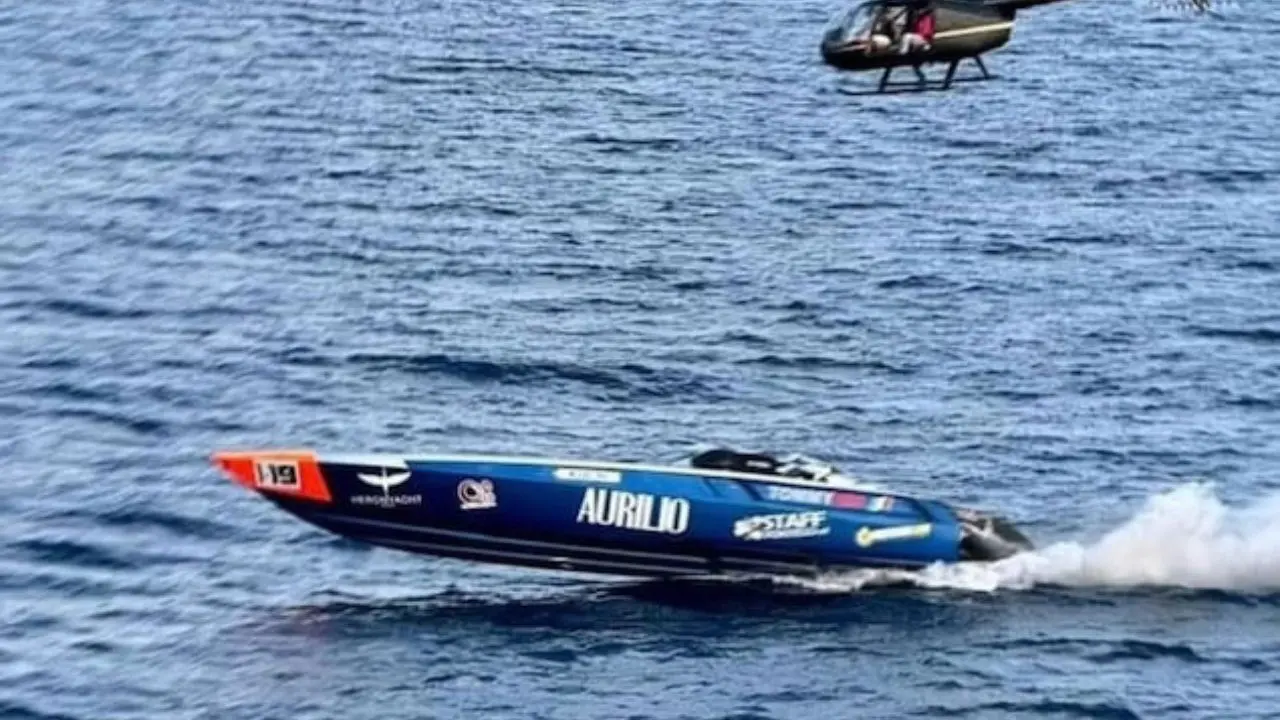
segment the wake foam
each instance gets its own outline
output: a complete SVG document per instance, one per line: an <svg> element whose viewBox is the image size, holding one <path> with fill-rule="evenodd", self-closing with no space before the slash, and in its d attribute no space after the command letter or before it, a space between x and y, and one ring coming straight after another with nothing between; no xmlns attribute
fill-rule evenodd
<svg viewBox="0 0 1280 720"><path fill-rule="evenodd" d="M918 571L871 570L836 574L799 582L818 592L850 592L869 586L904 583L927 588L947 588L991 592L1002 589L1024 590L1040 585L1076 587L1170 587L1248 592L1280 590L1280 494L1268 496L1254 505L1236 510L1224 505L1209 484L1189 484L1150 498L1136 515L1092 544L1062 542L993 563L940 564Z"/></svg>

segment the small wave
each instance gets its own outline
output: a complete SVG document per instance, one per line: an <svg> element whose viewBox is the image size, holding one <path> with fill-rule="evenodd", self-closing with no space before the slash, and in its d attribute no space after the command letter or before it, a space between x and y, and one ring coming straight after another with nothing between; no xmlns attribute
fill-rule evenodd
<svg viewBox="0 0 1280 720"><path fill-rule="evenodd" d="M273 355L282 363L289 365L307 367L330 367L334 364L332 358L318 352L314 348L304 345L295 345L281 349Z"/></svg>
<svg viewBox="0 0 1280 720"><path fill-rule="evenodd" d="M684 280L676 281L671 284L671 289L681 292L695 292L704 291L714 286L713 282L703 279L692 279L690 280Z"/></svg>
<svg viewBox="0 0 1280 720"><path fill-rule="evenodd" d="M48 713L40 711L23 704L10 701L0 701L0 717L10 720L82 720L80 717L58 713Z"/></svg>
<svg viewBox="0 0 1280 720"><path fill-rule="evenodd" d="M571 664L578 660L579 653L570 648L560 648L556 649L526 651L523 656L531 659L564 664Z"/></svg>
<svg viewBox="0 0 1280 720"><path fill-rule="evenodd" d="M773 353L737 361L741 365L759 365L782 368L868 370L896 375L909 375L915 372L912 368L898 366L878 360L851 360L819 356L802 356L784 357Z"/></svg>
<svg viewBox="0 0 1280 720"><path fill-rule="evenodd" d="M716 344L737 344L760 347L768 346L774 344L774 340L766 336L748 331L730 331L722 335L716 342Z"/></svg>
<svg viewBox="0 0 1280 720"><path fill-rule="evenodd" d="M34 539L16 543L14 547L35 559L43 562L113 570L124 570L137 568L136 564L102 548L67 540L44 540Z"/></svg>
<svg viewBox="0 0 1280 720"><path fill-rule="evenodd" d="M813 301L801 299L795 299L785 302L774 302L768 303L763 306L765 310L769 310L793 312L817 312L823 309L822 305Z"/></svg>
<svg viewBox="0 0 1280 720"><path fill-rule="evenodd" d="M114 597L121 593L123 586L107 573L98 578L88 577L89 574L49 567L47 565L33 570L19 570L9 569L0 571L0 591L11 592L24 592L36 587L50 595L60 595L70 597ZM42 625L56 625L59 620L49 620L43 623L28 619L23 621L21 628L25 630ZM149 596L156 593L143 590L135 592L140 595ZM6 717L0 713L0 718Z"/></svg>
<svg viewBox="0 0 1280 720"><path fill-rule="evenodd" d="M87 386L83 384L69 381L58 381L32 388L26 393L32 396L77 401L118 403L120 398L117 393L111 392L101 388Z"/></svg>
<svg viewBox="0 0 1280 720"><path fill-rule="evenodd" d="M56 410L50 413L58 417L81 419L125 429L139 435L147 436L168 433L169 425L163 421L88 408L67 408Z"/></svg>
<svg viewBox="0 0 1280 720"><path fill-rule="evenodd" d="M1060 251L1055 251L1048 248L1009 240L991 240L978 247L977 251L985 255L1021 259L1035 259L1050 260L1057 259L1060 255Z"/></svg>
<svg viewBox="0 0 1280 720"><path fill-rule="evenodd" d="M72 370L78 368L81 364L81 359L73 357L36 357L22 362L19 367L25 369L60 370Z"/></svg>
<svg viewBox="0 0 1280 720"><path fill-rule="evenodd" d="M1267 261L1263 260L1240 260L1232 266L1236 269L1247 270L1254 270L1262 272L1274 272L1280 269L1280 262Z"/></svg>
<svg viewBox="0 0 1280 720"><path fill-rule="evenodd" d="M1251 395L1241 395L1231 397L1225 400L1226 404L1238 407L1251 409L1270 410L1280 407L1280 400L1263 398Z"/></svg>
<svg viewBox="0 0 1280 720"><path fill-rule="evenodd" d="M912 274L900 277L887 279L877 283L877 287L881 289L934 289L952 286L953 282L942 276L932 274L922 275Z"/></svg>
<svg viewBox="0 0 1280 720"><path fill-rule="evenodd" d="M1191 176L1217 186L1230 186L1238 183L1255 184L1264 184L1270 181L1270 174L1264 171L1249 169L1215 169L1213 170L1199 170L1191 171Z"/></svg>
<svg viewBox="0 0 1280 720"><path fill-rule="evenodd" d="M531 383L577 383L600 388L625 398L644 397L687 397L691 395L706 398L719 398L723 393L713 382L697 374L672 368L654 368L638 363L627 363L613 367L595 367L565 362L506 362L458 358L444 354L407 355L380 353L358 353L346 357L347 361L365 365L377 369L388 369L416 373L445 375L469 382L527 385Z"/></svg>
<svg viewBox="0 0 1280 720"><path fill-rule="evenodd" d="M38 304L42 309L55 313L85 319L101 320L124 319L143 319L153 315L150 311L137 308L115 307L103 303L84 300L62 299L44 301Z"/></svg>
<svg viewBox="0 0 1280 720"><path fill-rule="evenodd" d="M988 150L997 151L1006 149L1006 144L1004 140L996 139L988 140L969 137L957 137L947 139L945 143L947 147L968 150Z"/></svg>
<svg viewBox="0 0 1280 720"><path fill-rule="evenodd" d="M609 598L590 586L579 584L566 589L547 585L504 588L496 591L467 590L451 587L423 594L376 596L371 594L329 590L318 595L310 602L288 608L279 616L266 618L266 625L276 630L290 632L306 627L340 624L348 628L394 624L398 626L444 623L454 624L477 620L498 625L529 625L548 624L560 626L591 622L601 614L610 615L614 621L639 611L626 603L608 603Z"/></svg>
<svg viewBox="0 0 1280 720"><path fill-rule="evenodd" d="M470 73L478 73L488 76L500 73L537 76L548 79L570 79L585 77L632 79L627 73L615 69L603 68L572 67L565 65L542 65L526 62L513 62L489 58L442 57L438 58L423 58L400 73L378 73L373 77L380 82L395 84L418 85L432 82L431 76L446 76Z"/></svg>
<svg viewBox="0 0 1280 720"><path fill-rule="evenodd" d="M1254 342L1272 344L1280 342L1280 330L1268 328L1230 328L1194 326L1189 329L1192 334L1207 338L1218 338L1249 341Z"/></svg>
<svg viewBox="0 0 1280 720"><path fill-rule="evenodd" d="M89 639L91 640L79 640L71 643L71 648L94 655L104 655L113 653L120 649L118 645L106 640Z"/></svg>
<svg viewBox="0 0 1280 720"><path fill-rule="evenodd" d="M1265 673L1269 674L1273 672L1271 664L1261 659L1255 658L1242 658L1230 660L1231 662L1241 669L1251 672Z"/></svg>
<svg viewBox="0 0 1280 720"><path fill-rule="evenodd" d="M641 149L650 149L663 152L675 152L681 149L682 145L679 139L659 137L651 138L627 138L596 133L587 133L574 139L574 141L590 145L601 146L602 151L626 153Z"/></svg>
<svg viewBox="0 0 1280 720"><path fill-rule="evenodd" d="M369 25L368 21L361 19L354 19L332 11L325 13L317 12L308 7L308 12L287 12L277 16L282 20L307 25L317 26L329 31L337 31Z"/></svg>
<svg viewBox="0 0 1280 720"><path fill-rule="evenodd" d="M938 707L929 709L938 715L955 715L966 716L972 714L984 716L992 712L1009 713L1018 716L1036 716L1045 715L1112 720L1140 720L1141 716L1125 706L1109 703L1087 703L1044 699L1032 702L1014 702L1010 701L990 703L971 707Z"/></svg>
<svg viewBox="0 0 1280 720"><path fill-rule="evenodd" d="M1192 648L1182 644L1167 645L1162 643L1130 639L1116 643L1112 649L1093 655L1090 659L1097 663L1122 662L1132 660L1147 661L1168 658L1194 664L1209 662Z"/></svg>
<svg viewBox="0 0 1280 720"><path fill-rule="evenodd" d="M160 510L124 506L103 511L94 511L77 509L64 511L47 517L51 520L71 518L109 526L133 529L144 528L154 528L179 537L192 537L211 540L226 538L235 534L237 528L212 520L168 512Z"/></svg>
<svg viewBox="0 0 1280 720"><path fill-rule="evenodd" d="M1125 245L1129 238L1116 234L1085 234L1083 235L1056 235L1043 238L1041 242L1051 245Z"/></svg>
<svg viewBox="0 0 1280 720"><path fill-rule="evenodd" d="M306 200L301 203L302 207L309 210L333 210L359 212L378 212L381 208L377 203L357 200Z"/></svg>
<svg viewBox="0 0 1280 720"><path fill-rule="evenodd" d="M540 363L504 362L458 358L443 353L427 354L357 353L346 357L349 362L366 365L378 369L394 369L417 373L442 374L473 382L505 382L522 383L532 381L569 380L612 389L623 389L626 383L614 374L569 363L544 362Z"/></svg>
<svg viewBox="0 0 1280 720"><path fill-rule="evenodd" d="M1061 657L1069 655L1078 656L1099 664L1122 663L1133 660L1146 661L1171 660L1194 665L1207 664L1224 661L1251 672L1270 672L1270 665L1264 661L1256 658L1207 657L1189 645L1180 643L1168 644L1149 640L1125 639L1116 641L1078 638L1048 638L1020 637L1015 639L984 642L974 645L976 649L1001 653L1018 650L1032 650L1039 654Z"/></svg>
<svg viewBox="0 0 1280 720"><path fill-rule="evenodd" d="M134 549L120 550L109 548L99 544L59 538L36 538L13 543L8 546L34 560L38 571L56 570L57 566L99 570L122 571L135 570L149 566L176 565L191 562L196 558L164 550L155 551ZM116 574L112 577L118 579L123 576Z"/></svg>

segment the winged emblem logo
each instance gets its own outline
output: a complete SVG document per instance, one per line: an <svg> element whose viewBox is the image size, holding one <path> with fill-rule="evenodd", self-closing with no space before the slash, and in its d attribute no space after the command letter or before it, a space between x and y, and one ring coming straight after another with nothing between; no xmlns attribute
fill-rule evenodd
<svg viewBox="0 0 1280 720"><path fill-rule="evenodd" d="M380 474L358 473L357 478L361 481L369 485L382 489L384 496L389 496L391 488L403 484L412 476L410 471L389 474L387 468L381 468Z"/></svg>

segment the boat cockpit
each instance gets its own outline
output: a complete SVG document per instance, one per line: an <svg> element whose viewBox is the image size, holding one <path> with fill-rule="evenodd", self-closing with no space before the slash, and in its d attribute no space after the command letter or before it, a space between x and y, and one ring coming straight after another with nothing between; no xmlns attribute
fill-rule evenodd
<svg viewBox="0 0 1280 720"><path fill-rule="evenodd" d="M867 484L841 474L835 466L820 460L797 454L775 457L767 454L741 452L725 448L715 448L695 454L689 461L691 466L696 468L728 471L758 475L770 475L811 482L816 485L831 487L871 489Z"/></svg>

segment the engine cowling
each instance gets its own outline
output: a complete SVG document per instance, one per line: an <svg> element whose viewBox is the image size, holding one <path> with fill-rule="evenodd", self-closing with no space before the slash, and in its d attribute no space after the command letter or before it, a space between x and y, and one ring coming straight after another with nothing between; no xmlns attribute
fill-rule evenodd
<svg viewBox="0 0 1280 720"><path fill-rule="evenodd" d="M962 529L960 545L961 559L967 561L991 561L1000 560L1035 548L1030 540L1010 522L1001 517L984 514L974 510L965 508L955 508L954 512L959 520Z"/></svg>

